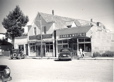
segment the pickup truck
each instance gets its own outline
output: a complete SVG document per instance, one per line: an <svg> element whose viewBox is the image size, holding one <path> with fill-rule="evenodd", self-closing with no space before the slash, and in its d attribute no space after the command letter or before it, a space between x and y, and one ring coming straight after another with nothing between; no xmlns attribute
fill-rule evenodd
<svg viewBox="0 0 114 82"><path fill-rule="evenodd" d="M13 49L10 55L10 59L16 58L17 59L24 59L25 57L25 56L21 50L17 49Z"/></svg>
<svg viewBox="0 0 114 82"><path fill-rule="evenodd" d="M11 71L9 67L6 65L0 65L0 79L2 82L6 82L12 80L12 77L10 75Z"/></svg>

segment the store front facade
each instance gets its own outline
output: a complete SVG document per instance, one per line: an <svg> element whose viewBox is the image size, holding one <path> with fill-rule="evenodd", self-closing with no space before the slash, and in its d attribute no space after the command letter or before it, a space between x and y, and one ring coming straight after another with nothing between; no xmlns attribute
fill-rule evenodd
<svg viewBox="0 0 114 82"><path fill-rule="evenodd" d="M38 13L38 15L36 16L34 24L29 26L28 29L28 36L27 40L28 44L28 55L31 56L49 57L57 57L60 51L60 49L65 48L71 48L71 51L72 49L74 55L77 55L80 48L84 53L85 51L85 56L92 56L94 52L104 52L109 51L111 50L113 46L110 44L114 43L110 41L111 37L110 34L102 23L98 22L94 22L90 21L89 22L85 21L76 20L65 17L58 16L49 14L42 13Z"/></svg>
<svg viewBox="0 0 114 82"><path fill-rule="evenodd" d="M41 40L41 35L29 36L29 40L28 45L30 46L28 46L30 51L29 52L29 56L37 56L42 57L49 56L53 56L53 43L52 34L45 34L47 35L42 35L42 39Z"/></svg>
<svg viewBox="0 0 114 82"><path fill-rule="evenodd" d="M72 29L73 28L69 29L57 30L59 31L57 32L58 34L57 33L58 37L57 45L58 49L58 53L59 53L61 48L70 48L72 51L74 56L76 56L77 55L79 50L82 49L83 53L84 51L86 56L91 56L92 49L91 51L92 48L91 45L92 47L91 43L92 45L91 41L91 37L88 37L86 33L87 33L87 31L79 32L78 30L78 28L74 28ZM78 32L75 32L75 33L71 30L75 30L73 29L77 30ZM88 26L87 28L89 28L88 31L89 31L90 28ZM64 30L64 34L63 31L63 30Z"/></svg>

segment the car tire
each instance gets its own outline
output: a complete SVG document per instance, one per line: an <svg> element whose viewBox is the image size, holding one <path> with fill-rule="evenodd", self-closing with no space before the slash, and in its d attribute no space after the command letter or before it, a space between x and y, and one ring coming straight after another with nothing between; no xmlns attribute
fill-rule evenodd
<svg viewBox="0 0 114 82"><path fill-rule="evenodd" d="M13 58L16 58L17 57L17 53L13 53Z"/></svg>
<svg viewBox="0 0 114 82"><path fill-rule="evenodd" d="M8 81L4 81L4 76L2 74L1 78L2 82L6 82Z"/></svg>
<svg viewBox="0 0 114 82"><path fill-rule="evenodd" d="M10 59L13 59L13 55L12 56L11 54Z"/></svg>
<svg viewBox="0 0 114 82"><path fill-rule="evenodd" d="M21 55L19 53L16 58L19 59L21 59Z"/></svg>
<svg viewBox="0 0 114 82"><path fill-rule="evenodd" d="M24 59L25 59L25 55L23 53L21 58Z"/></svg>

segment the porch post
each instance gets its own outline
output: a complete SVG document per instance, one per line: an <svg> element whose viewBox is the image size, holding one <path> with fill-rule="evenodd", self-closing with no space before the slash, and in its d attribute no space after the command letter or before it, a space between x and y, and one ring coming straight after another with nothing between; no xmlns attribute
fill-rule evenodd
<svg viewBox="0 0 114 82"><path fill-rule="evenodd" d="M55 42L56 48L56 56L54 57L58 57L58 42L56 38Z"/></svg>
<svg viewBox="0 0 114 82"><path fill-rule="evenodd" d="M57 52L55 51L57 51L56 38L56 30L54 30L53 37L53 53L56 58L57 54L56 56Z"/></svg>
<svg viewBox="0 0 114 82"><path fill-rule="evenodd" d="M24 54L26 54L26 44L24 44Z"/></svg>
<svg viewBox="0 0 114 82"><path fill-rule="evenodd" d="M79 48L78 39L77 37L77 56L78 54Z"/></svg>
<svg viewBox="0 0 114 82"><path fill-rule="evenodd" d="M28 42L28 56L30 56L30 44Z"/></svg>
<svg viewBox="0 0 114 82"><path fill-rule="evenodd" d="M53 55L52 55L54 58L55 54L55 40L53 36Z"/></svg>
<svg viewBox="0 0 114 82"><path fill-rule="evenodd" d="M92 39L92 35L90 38L91 43L90 41L91 47L91 57L93 57L93 48Z"/></svg>
<svg viewBox="0 0 114 82"><path fill-rule="evenodd" d="M45 49L45 58L47 56L46 53L46 44L44 45Z"/></svg>

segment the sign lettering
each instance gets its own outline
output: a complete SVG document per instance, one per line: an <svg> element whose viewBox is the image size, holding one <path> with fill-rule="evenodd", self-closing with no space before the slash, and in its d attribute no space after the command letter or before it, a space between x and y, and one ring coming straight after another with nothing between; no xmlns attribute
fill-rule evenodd
<svg viewBox="0 0 114 82"><path fill-rule="evenodd" d="M86 35L86 33L76 33L74 34L68 34L60 35L60 38L64 38L77 37L85 37Z"/></svg>
<svg viewBox="0 0 114 82"><path fill-rule="evenodd" d="M41 40L41 35L35 35L33 36L29 36L29 40L38 39L36 40ZM52 38L52 34L45 34L47 35L42 35L42 39L51 38Z"/></svg>

